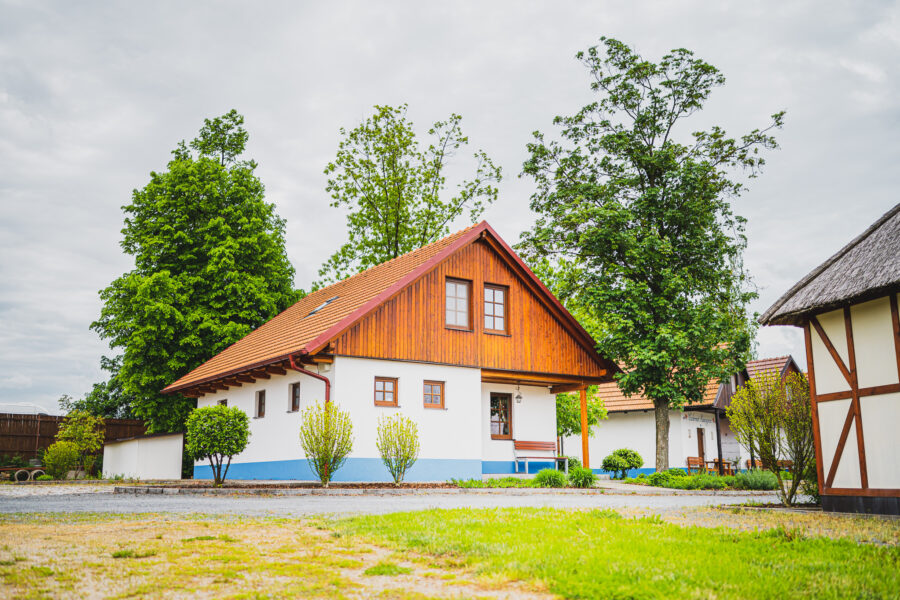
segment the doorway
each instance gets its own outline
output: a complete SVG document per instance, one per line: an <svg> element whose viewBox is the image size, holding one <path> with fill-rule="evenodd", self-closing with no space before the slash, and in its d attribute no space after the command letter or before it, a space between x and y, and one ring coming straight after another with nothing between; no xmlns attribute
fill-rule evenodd
<svg viewBox="0 0 900 600"><path fill-rule="evenodd" d="M705 428L697 428L698 456L705 461Z"/></svg>

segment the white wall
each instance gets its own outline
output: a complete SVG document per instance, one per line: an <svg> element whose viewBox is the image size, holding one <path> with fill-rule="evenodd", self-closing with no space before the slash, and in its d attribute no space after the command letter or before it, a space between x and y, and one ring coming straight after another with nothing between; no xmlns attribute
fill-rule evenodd
<svg viewBox="0 0 900 600"><path fill-rule="evenodd" d="M232 459L233 463L291 460L305 459L299 444L300 412L290 412L290 384L300 382L300 411L317 401L324 401L325 384L321 380L290 370L285 376L272 375L270 379L259 379L254 383L230 388L198 399L198 408L217 404L221 400L227 400L227 406L240 408L250 416L250 438L246 450ZM266 412L264 418L254 418L256 391L266 390ZM209 465L199 460L195 465ZM333 373L326 373L329 378L333 377Z"/></svg>
<svg viewBox="0 0 900 600"><path fill-rule="evenodd" d="M183 440L183 433L143 437L120 442L107 443L104 447L103 460L103 478L110 478L120 475L129 478L146 480L167 479L181 479Z"/></svg>
<svg viewBox="0 0 900 600"><path fill-rule="evenodd" d="M594 469L600 469L604 458L615 450L621 448L627 448L637 451L644 460L643 469L656 469L656 428L653 410L622 413L611 413L594 428L594 435L589 440L590 466ZM706 459L711 460L718 457L714 415L692 411L669 410L670 425L669 438L669 468L686 466L687 456L698 456L697 428L703 428L705 436ZM565 438L564 445L566 454L582 458L580 435ZM723 448L723 459L730 460L734 457Z"/></svg>
<svg viewBox="0 0 900 600"><path fill-rule="evenodd" d="M518 386L499 384L479 383L481 398L481 417L480 438L482 442L482 455L484 461L514 461L513 440L496 440L491 438L490 425L490 393L507 393L512 395L511 412L513 439L525 441L556 442L556 412L555 395L551 394L547 387L529 386ZM522 401L517 403L515 395L521 393ZM535 453L536 457L544 453Z"/></svg>
<svg viewBox="0 0 900 600"><path fill-rule="evenodd" d="M380 416L400 413L418 422L421 446L420 459L481 459L481 377L479 369L418 363L345 357L335 357L332 399L352 414L355 441L351 457L379 458L376 446L377 424ZM399 407L374 406L374 380L375 376L398 378ZM445 409L425 408L423 401L423 384L425 380L444 381Z"/></svg>

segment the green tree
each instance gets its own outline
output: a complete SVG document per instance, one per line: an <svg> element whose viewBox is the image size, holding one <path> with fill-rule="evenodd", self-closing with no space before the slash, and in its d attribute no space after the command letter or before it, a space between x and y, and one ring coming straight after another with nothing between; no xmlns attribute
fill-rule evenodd
<svg viewBox="0 0 900 600"><path fill-rule="evenodd" d="M80 463L89 476L96 458L96 453L102 449L105 438L105 424L103 419L88 412L76 409L70 412L60 425L56 437L57 442L71 442L77 448Z"/></svg>
<svg viewBox="0 0 900 600"><path fill-rule="evenodd" d="M656 407L656 470L668 469L669 409L700 399L709 379L726 377L738 370L749 357L755 327L746 307L755 296L743 267L744 219L733 213L729 201L744 190L736 172L755 176L764 163L758 151L778 147L767 131L782 124L783 113L775 114L768 129L755 130L735 141L720 126L685 134L683 121L701 110L712 90L725 83L720 71L683 49L673 50L657 63L646 61L620 41L602 38L603 44L576 55L590 73L597 99L572 116L555 118L561 140L549 140L536 131L523 172L537 181L530 207L540 216L519 246L530 261L554 266L564 298L598 339L601 352L624 365L617 382L625 395L642 394Z"/></svg>
<svg viewBox="0 0 900 600"><path fill-rule="evenodd" d="M123 395L130 397L132 414L147 421L150 432L179 431L194 404L192 400L176 395L162 396L159 390L242 337L294 302L298 294L292 289L293 271L284 248L284 222L264 198L264 187L255 174L256 162L240 159L248 137L241 115L233 110L220 118L207 119L197 138L188 146L182 141L174 151L166 172L152 172L148 185L133 192L132 203L124 207L126 215L122 248L135 259L135 267L100 292L104 305L99 319L91 325L112 347L122 349L121 364L115 377Z"/></svg>
<svg viewBox="0 0 900 600"><path fill-rule="evenodd" d="M447 183L447 169L451 159L470 141L461 131L459 115L452 114L448 120L436 122L428 131L429 141L427 149L421 148L412 124L406 117L407 106L376 106L375 113L353 130L340 129L342 137L335 160L326 166L325 173L329 176L327 189L333 200L331 207L346 208L349 239L320 269L316 287L336 281L425 245L447 235L452 222L467 212L469 220L474 223L487 206L496 200L501 171L484 152L479 150L474 153L475 173L472 178L459 184L457 193L448 199L441 199Z"/></svg>
<svg viewBox="0 0 900 600"><path fill-rule="evenodd" d="M581 409L579 392L571 392L556 395L557 436L560 441L560 449L564 454L563 440L567 437L581 434ZM589 386L587 390L587 414L588 436L593 437L593 427L603 420L607 418L607 411L602 400L597 393L597 386Z"/></svg>
<svg viewBox="0 0 900 600"><path fill-rule="evenodd" d="M613 473L614 478L624 479L628 470L640 468L643 464L643 459L639 453L633 450L625 448L621 448L614 451L603 459L602 464L602 468L607 471Z"/></svg>
<svg viewBox="0 0 900 600"><path fill-rule="evenodd" d="M730 425L738 442L760 457L764 469L773 472L778 482L777 490L784 504L789 507L793 502L802 479L815 469L815 455L809 382L803 373L791 373L783 378L776 371L768 371L758 375L742 386L735 394L727 410ZM793 476L786 490L778 460L791 460Z"/></svg>
<svg viewBox="0 0 900 600"><path fill-rule="evenodd" d="M376 445L383 462L393 477L395 485L399 486L408 470L413 466L419 456L420 446L417 424L411 419L399 414L393 416L382 415L378 421Z"/></svg>
<svg viewBox="0 0 900 600"><path fill-rule="evenodd" d="M344 463L353 446L352 425L349 413L341 410L332 402L317 403L303 410L301 418L300 443L312 471L320 480L323 487L327 487L334 474Z"/></svg>
<svg viewBox="0 0 900 600"><path fill-rule="evenodd" d="M243 451L248 444L250 435L249 426L249 419L246 413L239 408L216 405L196 409L191 412L186 422L186 431L185 450L192 460L208 460L212 470L215 485L219 486L224 482L233 456Z"/></svg>

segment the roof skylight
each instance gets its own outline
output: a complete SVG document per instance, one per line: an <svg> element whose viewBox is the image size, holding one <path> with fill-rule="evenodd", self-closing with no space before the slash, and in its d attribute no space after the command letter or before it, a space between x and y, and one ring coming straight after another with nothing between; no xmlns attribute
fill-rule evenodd
<svg viewBox="0 0 900 600"><path fill-rule="evenodd" d="M338 298L338 295L330 298L318 306L309 313L308 313L307 317L315 314L325 308L329 304Z"/></svg>

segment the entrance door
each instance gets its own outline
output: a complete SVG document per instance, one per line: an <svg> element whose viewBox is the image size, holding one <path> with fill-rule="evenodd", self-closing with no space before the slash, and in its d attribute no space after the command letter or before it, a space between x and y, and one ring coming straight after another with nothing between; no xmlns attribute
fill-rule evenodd
<svg viewBox="0 0 900 600"><path fill-rule="evenodd" d="M697 428L698 455L705 461L705 432L704 428Z"/></svg>

